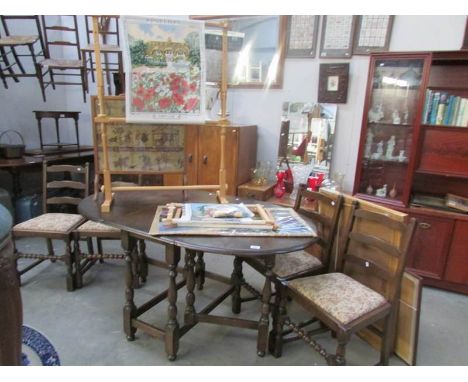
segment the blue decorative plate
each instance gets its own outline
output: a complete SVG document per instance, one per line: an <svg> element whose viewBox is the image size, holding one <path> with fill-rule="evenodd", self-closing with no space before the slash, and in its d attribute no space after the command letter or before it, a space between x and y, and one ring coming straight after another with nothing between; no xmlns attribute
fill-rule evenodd
<svg viewBox="0 0 468 382"><path fill-rule="evenodd" d="M57 352L51 343L43 334L36 330L27 326L23 325L22 330L22 366L60 366L60 361Z"/></svg>

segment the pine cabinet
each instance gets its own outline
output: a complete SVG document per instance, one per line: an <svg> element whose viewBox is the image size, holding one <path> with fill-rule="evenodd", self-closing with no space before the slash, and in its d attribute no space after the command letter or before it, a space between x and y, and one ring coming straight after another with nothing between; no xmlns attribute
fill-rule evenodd
<svg viewBox="0 0 468 382"><path fill-rule="evenodd" d="M407 213L417 218L418 226L411 248L407 267L421 276L426 284L468 294L468 213L459 209L448 207L446 201L450 193L468 199L468 51L453 52L379 53L371 54L369 73L353 193L359 198L375 202Z"/></svg>

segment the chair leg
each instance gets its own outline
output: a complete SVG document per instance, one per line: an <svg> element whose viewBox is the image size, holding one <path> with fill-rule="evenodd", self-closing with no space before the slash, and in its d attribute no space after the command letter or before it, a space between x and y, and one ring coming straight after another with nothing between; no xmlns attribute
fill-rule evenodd
<svg viewBox="0 0 468 382"><path fill-rule="evenodd" d="M379 365L388 366L390 357L392 353L395 339L395 315L392 313L384 319L384 323L382 337L381 352Z"/></svg>
<svg viewBox="0 0 468 382"><path fill-rule="evenodd" d="M276 358L280 358L282 354L283 340L283 332L284 322L286 318L287 313L286 302L287 302L286 293L285 289L281 283L275 283L276 294L275 295L275 300L272 313L272 330L270 331L269 342L269 350L272 355Z"/></svg>
<svg viewBox="0 0 468 382"><path fill-rule="evenodd" d="M195 266L196 283L197 287L198 290L202 290L204 286L205 280L205 270L204 253L201 251L197 251L197 258Z"/></svg>
<svg viewBox="0 0 468 382"><path fill-rule="evenodd" d="M102 243L102 239L100 238L96 238L98 254L100 256L99 261L100 264L104 263L104 262L103 258L104 254Z"/></svg>
<svg viewBox="0 0 468 382"><path fill-rule="evenodd" d="M66 246L64 260L65 258L65 262L67 269L66 283L68 292L69 291L73 291L75 287L74 276L73 267L74 269L74 261L71 250L71 246L70 239L67 239L65 242Z"/></svg>
<svg viewBox="0 0 468 382"><path fill-rule="evenodd" d="M241 309L241 290L243 277L242 270L242 263L243 261L241 257L235 256L233 263L233 272L231 276L231 281L235 288L232 295L232 312L236 314L240 313Z"/></svg>
<svg viewBox="0 0 468 382"><path fill-rule="evenodd" d="M347 334L342 332L338 332L340 333L337 333L337 339L338 343L335 356L333 356L329 358L327 358L327 362L332 365L339 366L345 366L346 364L345 354L346 352L346 346L350 338L351 337Z"/></svg>
<svg viewBox="0 0 468 382"><path fill-rule="evenodd" d="M81 264L81 251L79 243L79 234L75 233L73 237L73 251L74 265L75 271L74 269L75 277L75 284L76 288L82 288L83 282Z"/></svg>
<svg viewBox="0 0 468 382"><path fill-rule="evenodd" d="M40 64L36 64L36 75L38 79L42 95L43 101L46 102L45 88L42 70L42 68Z"/></svg>

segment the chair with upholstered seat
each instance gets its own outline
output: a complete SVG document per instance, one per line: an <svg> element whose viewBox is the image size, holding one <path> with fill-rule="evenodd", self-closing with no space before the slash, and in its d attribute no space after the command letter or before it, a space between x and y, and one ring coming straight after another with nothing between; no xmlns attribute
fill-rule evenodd
<svg viewBox="0 0 468 382"><path fill-rule="evenodd" d="M314 222L316 226L319 238L318 242L306 250L278 255L275 258L275 264L273 270L273 279L276 285L278 281L287 281L306 276L326 272L329 270L331 256L333 245L333 239L335 235L343 199L340 194L326 194L318 192L308 191L305 185L301 185L296 198L294 208L298 213L306 216ZM252 291L252 288L244 281L242 273L242 262L246 262L260 273L265 274L265 269L264 265L260 260L253 258L239 258L235 257L234 264L233 280L237 285L237 292L233 297L233 313L240 313L242 302L251 300L251 298L241 299L240 294L241 285Z"/></svg>
<svg viewBox="0 0 468 382"><path fill-rule="evenodd" d="M67 269L66 283L68 291L75 290L74 273L74 259L71 246L73 230L84 222L86 218L76 213L76 207L83 197L88 196L89 188L88 180L89 176L89 165L82 166L64 165L55 165L47 166L47 162L43 161L43 214L18 224L13 227L12 233L15 240L22 237L46 238L48 254L27 254L17 251L17 257L35 259L35 262L19 271L20 276L47 259L53 261L59 260L65 262ZM65 243L64 255L56 255L52 240L60 240Z"/></svg>
<svg viewBox="0 0 468 382"><path fill-rule="evenodd" d="M328 364L337 365L345 365L345 348L353 334L382 320L382 334L380 364L387 365L395 341L396 318L401 281L409 246L415 229L415 219L411 218L406 223L397 221L386 215L357 208L358 203L354 202L351 211L351 217L346 228L346 243L337 261L337 272L299 278L282 284L278 291L279 297L275 311L278 316L274 318L274 325L270 336L271 348L276 348L276 353L281 355L283 325L286 325L308 343L325 358ZM291 298L320 321L322 325L330 329L336 338L338 343L335 354L329 354L310 334L302 330L286 316L286 297Z"/></svg>

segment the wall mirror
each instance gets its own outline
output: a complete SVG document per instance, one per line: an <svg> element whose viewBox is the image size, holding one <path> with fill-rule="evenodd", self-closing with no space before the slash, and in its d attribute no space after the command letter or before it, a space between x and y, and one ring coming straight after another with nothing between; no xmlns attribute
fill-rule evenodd
<svg viewBox="0 0 468 382"><path fill-rule="evenodd" d="M190 16L193 19L206 21L205 33L207 78L208 83L217 83L221 80L222 54L222 29L213 25L214 23L226 21L228 25L228 76L229 87L248 88L282 88L285 53L285 47L287 23L287 16Z"/></svg>
<svg viewBox="0 0 468 382"><path fill-rule="evenodd" d="M278 155L279 159L287 158L290 164L297 163L314 163L314 170L329 174L332 160L333 146L334 136L336 128L337 108L336 104L313 103L299 102L284 102L282 112L281 129Z"/></svg>

